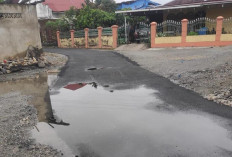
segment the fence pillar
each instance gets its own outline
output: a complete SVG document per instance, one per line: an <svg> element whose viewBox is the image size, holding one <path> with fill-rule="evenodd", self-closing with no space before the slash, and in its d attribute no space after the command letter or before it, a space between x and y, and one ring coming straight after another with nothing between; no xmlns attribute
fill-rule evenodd
<svg viewBox="0 0 232 157"><path fill-rule="evenodd" d="M182 37L181 42L182 44L186 43L187 32L188 28L188 19L184 19L180 22L182 22Z"/></svg>
<svg viewBox="0 0 232 157"><path fill-rule="evenodd" d="M117 48L118 32L118 25L114 25L111 27L112 29L113 43L112 47L115 48Z"/></svg>
<svg viewBox="0 0 232 157"><path fill-rule="evenodd" d="M157 23L156 22L152 22L151 25L151 35L150 33L151 37L151 48L155 47L155 41L156 35Z"/></svg>
<svg viewBox="0 0 232 157"><path fill-rule="evenodd" d="M88 48L89 47L88 42L88 33L89 29L87 28L84 29L85 33L85 48Z"/></svg>
<svg viewBox="0 0 232 157"><path fill-rule="evenodd" d="M71 36L71 40L72 44L71 42L71 47L74 48L74 33L75 31L74 30L70 30Z"/></svg>
<svg viewBox="0 0 232 157"><path fill-rule="evenodd" d="M98 48L102 48L102 32L103 28L101 27L96 28L98 29Z"/></svg>
<svg viewBox="0 0 232 157"><path fill-rule="evenodd" d="M221 37L223 24L223 19L225 19L221 16L217 17L216 33L216 36L215 41L218 42L219 42Z"/></svg>
<svg viewBox="0 0 232 157"><path fill-rule="evenodd" d="M57 39L58 47L60 48L61 47L60 36L60 31L55 32L57 33Z"/></svg>

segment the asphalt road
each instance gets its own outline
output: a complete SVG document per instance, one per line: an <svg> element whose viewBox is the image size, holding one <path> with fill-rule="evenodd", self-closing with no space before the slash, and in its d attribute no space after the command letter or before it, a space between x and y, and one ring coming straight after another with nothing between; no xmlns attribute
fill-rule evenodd
<svg viewBox="0 0 232 157"><path fill-rule="evenodd" d="M176 112L187 112L193 114L198 113L201 115L205 115L217 123L228 131L228 139L231 140L232 122L232 108L227 106L222 106L211 101L209 101L203 98L196 93L178 86L174 84L167 79L163 77L157 75L142 68L136 63L131 61L127 58L113 51L101 50L77 49L56 49L48 48L44 51L49 52L58 53L66 55L69 57L69 61L60 74L59 79L55 84L54 88L58 90L68 84L72 83L76 83L95 82L100 86L109 85L115 90L136 89L142 85L147 87L145 88L153 89L157 91L156 95L163 103L159 105L154 107L154 109L171 113ZM231 150L226 150L222 156L232 156ZM93 68L95 67L98 69L90 71L86 69ZM183 154L179 154L179 156L184 156ZM179 125L184 128L181 124L177 124Z"/></svg>

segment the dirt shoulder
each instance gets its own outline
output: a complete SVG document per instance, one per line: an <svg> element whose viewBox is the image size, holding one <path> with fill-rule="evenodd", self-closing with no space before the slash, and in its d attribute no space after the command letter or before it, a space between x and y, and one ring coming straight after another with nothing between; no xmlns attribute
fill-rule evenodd
<svg viewBox="0 0 232 157"><path fill-rule="evenodd" d="M227 47L205 48L187 48L179 49L181 48L158 49L150 49L141 51L116 51L121 54L127 57L136 62L144 68L150 71L160 75L169 79L173 82L188 89L192 90L198 93L207 99L212 100L218 103L232 106L232 46Z"/></svg>
<svg viewBox="0 0 232 157"><path fill-rule="evenodd" d="M39 120L44 119L45 115L41 116L43 113L39 113L44 110L38 110L37 111L38 107L46 108L44 104L45 104L46 95L48 91L47 82L46 78L43 82L40 75L45 73L52 72L57 73L66 63L68 59L66 56L58 54L48 53L44 53L44 57L49 64L50 65L43 68L35 68L13 73L8 74L0 75L0 87L1 85L0 94L0 157L8 157L13 156L26 157L24 156L32 157L39 156L43 157L52 156L62 156L62 152L53 148L52 147L40 144L33 140L29 132L35 127ZM35 89L39 89L36 91L31 91Z"/></svg>

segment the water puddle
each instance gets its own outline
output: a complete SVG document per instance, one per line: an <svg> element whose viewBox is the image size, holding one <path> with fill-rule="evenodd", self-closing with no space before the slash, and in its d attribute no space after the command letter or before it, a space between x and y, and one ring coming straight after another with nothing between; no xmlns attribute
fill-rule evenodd
<svg viewBox="0 0 232 157"><path fill-rule="evenodd" d="M33 130L33 135L39 142L51 145L63 151L65 156L94 157L147 157L156 156L160 157L175 156L187 156L191 157L204 156L216 157L221 156L230 156L232 151L232 142L228 131L208 116L204 115L178 111L172 112L163 111L157 108L165 104L157 97L158 91L141 86L135 89L117 90L110 85L105 85L101 86L94 82L90 83L71 83L58 90L55 94L51 94L51 99L54 117L59 124L52 123L51 126L45 123L39 123L38 128L44 132ZM64 123L70 125L63 125L59 123Z"/></svg>
<svg viewBox="0 0 232 157"><path fill-rule="evenodd" d="M161 157L186 156L191 157L206 156L215 157L222 156L231 157L232 153L232 142L230 133L222 124L225 120L221 118L214 118L206 113L194 112L187 112L179 111L172 106L172 104L168 105L158 98L159 91L142 86L133 89L118 89L109 84L99 85L95 82L77 83L72 83L65 85L62 89L49 90L58 78L56 74L49 75L49 76L41 74L34 78L0 83L0 95L12 92L19 92L24 95L32 95L31 103L37 108L39 124L32 131L32 136L38 142L42 144L50 145L63 152L64 156L93 157L147 157L156 156Z"/></svg>

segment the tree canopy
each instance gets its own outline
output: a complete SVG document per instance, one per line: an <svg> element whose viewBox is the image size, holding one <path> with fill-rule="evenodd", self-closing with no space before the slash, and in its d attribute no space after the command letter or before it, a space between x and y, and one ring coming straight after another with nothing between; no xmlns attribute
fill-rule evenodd
<svg viewBox="0 0 232 157"><path fill-rule="evenodd" d="M70 8L70 10L66 11L64 17L55 21L48 21L46 24L47 27L50 27L54 29L58 29L62 31L67 31L71 29L96 28L100 26L105 27L109 27L115 24L120 25L124 24L124 16L120 14L115 14L116 8L116 4L114 0L95 0L94 4L93 1L89 0L85 0L85 4L83 4L83 8L79 9L77 9L73 7ZM127 16L127 21L131 23L132 24L134 24L138 22L144 21L147 19L144 17L131 17Z"/></svg>

